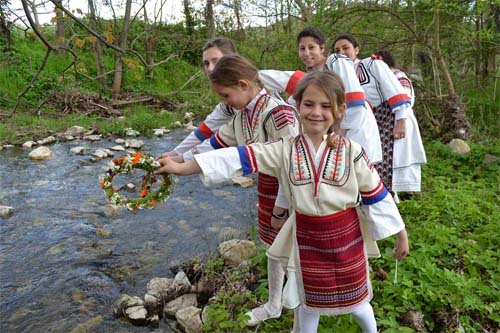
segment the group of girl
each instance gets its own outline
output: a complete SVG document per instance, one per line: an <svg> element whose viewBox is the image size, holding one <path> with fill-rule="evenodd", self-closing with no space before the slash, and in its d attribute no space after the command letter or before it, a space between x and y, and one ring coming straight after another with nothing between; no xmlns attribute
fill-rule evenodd
<svg viewBox="0 0 500 333"><path fill-rule="evenodd" d="M376 332L376 322L370 303L372 292L369 277L367 255L378 255L375 241L397 233L394 256L400 260L408 254L408 242L405 228L390 191L419 189L420 180L419 165L425 162L425 155L411 107L411 102L398 80L378 57L354 62L359 48L351 43L354 59L349 55L344 38L337 38L333 46L339 52L325 57L325 38L316 28L306 28L298 36L299 56L306 66L309 74L299 71L259 71L247 60L237 54L236 49L230 40L221 38L208 42L203 49L203 67L211 82L212 88L224 99L197 129L172 151L160 156L161 171L181 175L203 172L205 183L212 183L243 174L258 172L258 229L260 238L268 247L269 301L247 313L249 327L281 315L282 299L295 310L293 332L316 332L321 313L334 314L351 313L364 332ZM377 117L378 110L385 107L397 116L381 121ZM290 95L287 103L264 88L265 86ZM403 158L395 158L398 149L405 149L409 142L413 150ZM282 296L284 266L287 273L287 287ZM386 137L378 130L387 127L394 133ZM391 141L392 150L385 150L384 141ZM379 89L378 99L373 98L371 89ZM418 186L398 187L402 178L405 183ZM369 76L367 80L358 80L360 72ZM424 156L412 156L411 152L421 152ZM389 161L387 153L392 153L395 161Z"/></svg>

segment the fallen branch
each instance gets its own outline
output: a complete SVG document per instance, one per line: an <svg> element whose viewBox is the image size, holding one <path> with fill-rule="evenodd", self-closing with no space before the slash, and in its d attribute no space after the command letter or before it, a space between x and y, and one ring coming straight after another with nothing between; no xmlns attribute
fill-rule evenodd
<svg viewBox="0 0 500 333"><path fill-rule="evenodd" d="M144 96L146 97L141 97L131 100L120 101L116 101L111 104L113 107L122 108L130 105L147 103L148 102L152 102L154 99L152 97Z"/></svg>

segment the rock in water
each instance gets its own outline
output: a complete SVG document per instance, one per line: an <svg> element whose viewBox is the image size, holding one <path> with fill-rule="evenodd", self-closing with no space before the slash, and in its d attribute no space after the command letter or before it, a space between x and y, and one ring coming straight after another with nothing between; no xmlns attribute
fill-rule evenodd
<svg viewBox="0 0 500 333"><path fill-rule="evenodd" d="M29 153L29 157L34 160L45 160L53 158L54 156L50 149L44 146L40 146Z"/></svg>

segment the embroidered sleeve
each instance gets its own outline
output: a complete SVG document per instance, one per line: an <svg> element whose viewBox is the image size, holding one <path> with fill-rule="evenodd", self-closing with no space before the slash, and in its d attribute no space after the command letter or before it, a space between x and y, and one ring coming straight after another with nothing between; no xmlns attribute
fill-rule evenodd
<svg viewBox="0 0 500 333"><path fill-rule="evenodd" d="M388 194L388 193L372 163L370 161L364 149L361 149L361 152L354 158L354 163L357 181L363 204L366 205L372 205L384 199Z"/></svg>
<svg viewBox="0 0 500 333"><path fill-rule="evenodd" d="M182 155L195 147L205 140L211 137L214 133L219 128L230 121L234 114L234 110L228 106L223 103L219 103L200 125L183 140L174 150L178 155Z"/></svg>
<svg viewBox="0 0 500 333"><path fill-rule="evenodd" d="M368 229L373 240L379 240L388 237L397 233L404 228L404 224L396 205L392 197L388 192L382 183L376 171L363 150L361 153L355 159L355 167L358 184L362 199L361 209L368 222Z"/></svg>
<svg viewBox="0 0 500 333"><path fill-rule="evenodd" d="M288 156L284 156L283 149L283 138L277 141L266 143L255 143L248 146L239 146L238 149L243 170L243 174L247 174L257 172L257 171L271 176L277 177L282 172L284 163L284 158L288 158Z"/></svg>
<svg viewBox="0 0 500 333"><path fill-rule="evenodd" d="M293 95L299 81L306 73L299 70L295 71L264 70L259 70L259 78L263 83L266 87L273 91L283 92L284 91L289 95Z"/></svg>
<svg viewBox="0 0 500 333"><path fill-rule="evenodd" d="M327 70L331 72L335 73L340 76L345 87L345 94L347 107L348 109L355 106L364 106L365 100L365 95L364 91L361 86L355 71L352 61L348 58L339 54L333 53L327 58L326 65Z"/></svg>
<svg viewBox="0 0 500 333"><path fill-rule="evenodd" d="M194 157L202 170L203 174L202 178L205 184L209 184L218 183L236 176L245 175L259 171L272 176L277 176L282 169L284 164L283 159L283 141L276 142L267 144L257 143L247 146L230 147L195 155Z"/></svg>
<svg viewBox="0 0 500 333"><path fill-rule="evenodd" d="M266 119L264 125L266 136L265 141L270 141L284 137L289 135L294 137L300 133L300 124L297 113L293 107L286 104L282 104L272 109L269 115Z"/></svg>
<svg viewBox="0 0 500 333"><path fill-rule="evenodd" d="M391 70L384 61L376 59L372 59L369 68L370 74L373 75L379 84L381 92L385 100L387 100L389 105L392 109L403 104L411 104L411 99L407 94L404 88Z"/></svg>

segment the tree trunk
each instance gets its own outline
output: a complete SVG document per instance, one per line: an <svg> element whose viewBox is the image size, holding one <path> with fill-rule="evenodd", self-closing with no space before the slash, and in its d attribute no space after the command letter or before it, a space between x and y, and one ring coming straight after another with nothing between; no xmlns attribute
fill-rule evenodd
<svg viewBox="0 0 500 333"><path fill-rule="evenodd" d="M443 102L441 107L443 119L441 132L441 136L444 141L448 141L454 138L459 138L464 140L468 139L470 132L470 124L466 115L465 106L460 97L456 94L453 82L446 63L441 51L440 44L440 12L439 3L437 3L435 7L434 19L435 19L434 53L440 70L443 74L449 93L448 97Z"/></svg>
<svg viewBox="0 0 500 333"><path fill-rule="evenodd" d="M207 0L206 5L206 9L205 16L207 31L207 38L212 40L215 36L215 29L214 14L213 10L214 0Z"/></svg>
<svg viewBox="0 0 500 333"><path fill-rule="evenodd" d="M66 47L65 28L65 21L64 14L62 10L58 8L55 9L56 17L56 32L55 39L56 39L55 43L57 48L57 53L61 55L64 51L61 49L65 47ZM58 0L56 1L61 7L62 5L62 0Z"/></svg>
<svg viewBox="0 0 500 333"><path fill-rule="evenodd" d="M453 82L447 66L441 51L440 42L440 14L439 3L435 8L435 24L434 47L434 54L436 58L438 66L442 73L447 86L448 91L451 96L456 94Z"/></svg>
<svg viewBox="0 0 500 333"><path fill-rule="evenodd" d="M39 28L40 28L39 18L38 13L36 6L36 1L34 0L30 1L29 2L32 12L36 27Z"/></svg>
<svg viewBox="0 0 500 333"><path fill-rule="evenodd" d="M190 5L190 1L188 0L183 0L184 16L185 14L186 30L187 34L193 39L194 39L195 27L194 19L193 18Z"/></svg>
<svg viewBox="0 0 500 333"><path fill-rule="evenodd" d="M96 65L96 69L98 77L99 87L99 97L105 89L107 80L106 79L106 72L104 62L104 58L102 46L100 41L96 39L93 46L95 54ZM89 25L94 31L98 31L98 25L95 10L95 5L93 0L88 0L89 14Z"/></svg>
<svg viewBox="0 0 500 333"><path fill-rule="evenodd" d="M237 33L238 39L242 39L245 37L245 33L241 18L241 4L240 0L234 0L234 12L236 17L237 29Z"/></svg>
<svg viewBox="0 0 500 333"><path fill-rule="evenodd" d="M117 97L120 94L123 77L123 59L121 53L117 52L115 58L115 69L114 78L112 86L112 91L113 97ZM130 24L131 16L131 8L132 0L126 0L125 13L123 20L123 25L121 33L120 32L119 46L121 49L125 49L127 45L127 41Z"/></svg>
<svg viewBox="0 0 500 333"><path fill-rule="evenodd" d="M307 23L311 22L313 18L313 5L311 0L303 0L305 1L299 0L295 0L296 5L299 7L301 13L301 17L304 22Z"/></svg>
<svg viewBox="0 0 500 333"><path fill-rule="evenodd" d="M155 40L154 36L150 33L151 27L148 18L146 7L146 0L143 0L143 10L145 26L144 44L145 50L145 58L147 66L146 73L146 77L152 80L153 76L154 56Z"/></svg>
<svg viewBox="0 0 500 333"><path fill-rule="evenodd" d="M10 28L10 26L6 18L4 5L0 2L0 38L5 38L5 48L0 51L5 52L10 52L12 49L12 34Z"/></svg>

